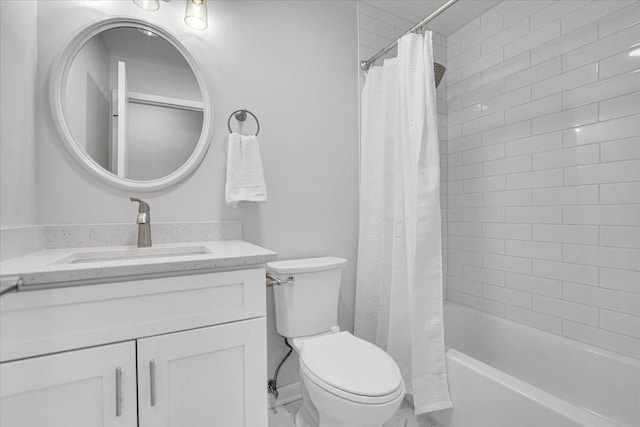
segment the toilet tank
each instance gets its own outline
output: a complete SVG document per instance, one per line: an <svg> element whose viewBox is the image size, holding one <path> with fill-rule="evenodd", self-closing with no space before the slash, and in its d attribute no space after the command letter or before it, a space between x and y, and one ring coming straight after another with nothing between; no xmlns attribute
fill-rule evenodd
<svg viewBox="0 0 640 427"><path fill-rule="evenodd" d="M292 277L294 282L273 286L276 315L276 327L279 334L285 337L290 338L316 334L328 331L337 324L337 310L342 271L347 262L345 259L336 257L321 257L273 262L266 265L267 272L285 282Z"/></svg>

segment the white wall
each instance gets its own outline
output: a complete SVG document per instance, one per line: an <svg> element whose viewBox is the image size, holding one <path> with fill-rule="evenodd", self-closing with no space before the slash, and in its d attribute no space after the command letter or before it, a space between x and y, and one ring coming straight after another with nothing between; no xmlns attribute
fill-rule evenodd
<svg viewBox="0 0 640 427"><path fill-rule="evenodd" d="M129 102L127 109L127 123L128 127L127 142L126 177L135 180L146 180L159 178L169 175L178 169L186 162L193 152L199 140L202 128L203 118L203 112L169 107Z"/></svg>
<svg viewBox="0 0 640 427"><path fill-rule="evenodd" d="M448 298L509 319L640 358L640 86L640 2L636 1L505 1L447 37L448 67L447 77L448 137L448 246Z"/></svg>
<svg viewBox="0 0 640 427"><path fill-rule="evenodd" d="M173 66L169 64L160 64L141 59L117 55L112 55L110 59L110 85L112 89L117 88L118 70L118 61L126 62L127 84L130 91L197 101L202 101L201 92L194 74L190 68L185 68Z"/></svg>
<svg viewBox="0 0 640 427"><path fill-rule="evenodd" d="M70 67L65 90L64 114L68 119L69 130L77 142L98 164L107 169L109 165L109 138L111 110L111 92L109 86L109 52L101 37L93 37L82 48L75 57Z"/></svg>
<svg viewBox="0 0 640 427"><path fill-rule="evenodd" d="M37 3L33 1L0 1L0 93L0 161L0 228L33 225L37 223L36 167L36 146L35 129L37 58Z"/></svg>
<svg viewBox="0 0 640 427"><path fill-rule="evenodd" d="M67 39L82 26L109 15L132 15L157 22L177 36L204 66L215 107L215 129L210 149L199 169L186 181L170 189L148 194L136 194L111 188L90 176L68 155L51 122L46 96L41 96L38 123L40 166L38 170L40 221L45 224L134 222L136 209L127 199L133 195L149 201L155 221L180 221L242 219L245 239L279 252L280 259L321 255L335 255L347 258L350 263L344 275L339 314L340 325L347 329L352 328L357 232L358 121L357 110L357 46L356 3L351 1L217 1L209 3L209 28L203 32L189 29L183 22L184 6L182 2L162 2L159 12L145 12L130 1L47 1L39 2L39 94L44 94L51 63ZM270 199L269 203L242 205L236 210L224 204L227 122L230 113L239 108L249 108L261 121L260 138ZM272 293L268 290L269 366L271 373L285 348L274 328ZM296 361L285 364L278 383L284 385L297 379Z"/></svg>

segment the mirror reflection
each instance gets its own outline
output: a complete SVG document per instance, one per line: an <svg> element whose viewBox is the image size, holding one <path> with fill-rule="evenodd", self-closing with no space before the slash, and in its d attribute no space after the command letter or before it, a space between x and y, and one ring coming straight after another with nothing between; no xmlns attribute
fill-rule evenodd
<svg viewBox="0 0 640 427"><path fill-rule="evenodd" d="M75 143L102 167L118 177L141 181L157 179L169 175L181 167L192 154L199 140L203 125L203 101L198 82L191 68L180 52L164 38L146 29L130 27L119 27L102 31L83 45L71 63L65 84L63 107L65 119Z"/></svg>

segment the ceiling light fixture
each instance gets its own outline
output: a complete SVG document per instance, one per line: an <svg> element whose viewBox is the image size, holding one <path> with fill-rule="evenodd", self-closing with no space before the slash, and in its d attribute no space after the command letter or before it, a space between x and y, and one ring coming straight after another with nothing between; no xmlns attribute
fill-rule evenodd
<svg viewBox="0 0 640 427"><path fill-rule="evenodd" d="M207 8L205 0L187 0L184 22L190 27L195 29L202 30L206 29L208 25L207 20Z"/></svg>
<svg viewBox="0 0 640 427"><path fill-rule="evenodd" d="M205 0L186 0L186 7L184 21L190 27L198 30L202 30L206 29L208 25L207 10L207 6ZM136 5L143 9L150 11L155 11L159 9L159 0L132 0Z"/></svg>
<svg viewBox="0 0 640 427"><path fill-rule="evenodd" d="M134 3L141 8L150 11L155 11L159 9L159 0L133 0Z"/></svg>

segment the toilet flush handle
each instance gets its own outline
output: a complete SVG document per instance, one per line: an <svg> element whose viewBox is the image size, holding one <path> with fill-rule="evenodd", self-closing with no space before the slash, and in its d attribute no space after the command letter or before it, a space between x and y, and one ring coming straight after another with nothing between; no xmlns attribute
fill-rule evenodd
<svg viewBox="0 0 640 427"><path fill-rule="evenodd" d="M276 277L269 273L266 273L266 285L267 287L271 287L275 285L279 286L289 284L294 284L294 278L293 276L289 276L286 280L282 280Z"/></svg>

